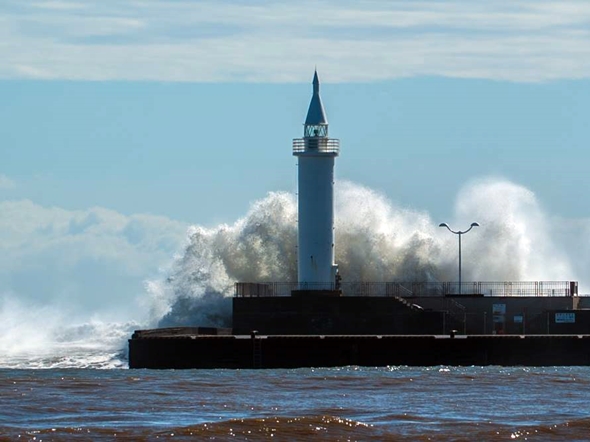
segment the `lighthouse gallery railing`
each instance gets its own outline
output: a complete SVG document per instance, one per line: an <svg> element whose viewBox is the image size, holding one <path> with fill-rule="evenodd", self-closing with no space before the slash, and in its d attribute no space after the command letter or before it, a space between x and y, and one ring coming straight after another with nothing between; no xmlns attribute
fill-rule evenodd
<svg viewBox="0 0 590 442"><path fill-rule="evenodd" d="M328 153L339 154L339 141L338 139L323 137L312 137L310 138L301 138L293 139L293 153L297 153L310 152L316 151L322 153Z"/></svg>

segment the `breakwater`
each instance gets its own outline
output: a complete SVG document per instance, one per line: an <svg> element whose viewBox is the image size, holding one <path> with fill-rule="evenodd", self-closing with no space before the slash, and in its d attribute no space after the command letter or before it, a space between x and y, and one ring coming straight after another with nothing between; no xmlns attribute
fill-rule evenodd
<svg viewBox="0 0 590 442"><path fill-rule="evenodd" d="M129 368L179 369L200 368L273 368L325 367L356 365L361 366L391 366L395 365L424 366L448 365L471 366L501 365L510 366L590 366L590 335L415 335L411 336L397 335L264 335L203 335L192 329L177 329L173 332L136 331L129 341Z"/></svg>

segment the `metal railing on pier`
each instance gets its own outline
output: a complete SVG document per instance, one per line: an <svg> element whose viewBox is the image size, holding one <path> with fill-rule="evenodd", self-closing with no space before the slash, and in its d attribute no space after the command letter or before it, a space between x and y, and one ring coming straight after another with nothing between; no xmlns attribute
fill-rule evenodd
<svg viewBox="0 0 590 442"><path fill-rule="evenodd" d="M288 296L295 290L341 290L343 296L384 296L411 297L463 295L498 296L533 296L542 297L559 296L578 296L578 283L574 281L506 281L502 282L462 282L460 288L457 282L342 282L337 285L333 283L266 282L262 283L239 282L235 284L235 297L255 297Z"/></svg>

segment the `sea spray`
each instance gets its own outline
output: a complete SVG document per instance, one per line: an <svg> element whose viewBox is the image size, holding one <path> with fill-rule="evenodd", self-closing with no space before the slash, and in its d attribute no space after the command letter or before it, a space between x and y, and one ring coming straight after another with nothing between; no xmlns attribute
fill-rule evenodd
<svg viewBox="0 0 590 442"><path fill-rule="evenodd" d="M253 204L247 215L230 226L225 224L211 229L193 226L189 233L190 241L183 255L177 259L165 284L149 284L151 294L161 304L161 300L173 300L159 325L166 326L192 324L231 327L231 299L234 283L238 281L296 281L296 204L293 195L280 192L270 192L266 198Z"/></svg>
<svg viewBox="0 0 590 442"><path fill-rule="evenodd" d="M412 281L432 281L443 277L442 269L435 267L434 263L438 261L440 250L436 231L428 214L421 212L398 208L392 205L385 196L368 188L342 180L336 188L336 262L339 266L343 281L365 281L380 282L397 280Z"/></svg>
<svg viewBox="0 0 590 442"><path fill-rule="evenodd" d="M523 280L527 281L544 280L575 280L572 268L563 246L558 243L553 235L556 229L542 208L533 192L524 187L505 180L489 178L474 181L464 186L458 196L455 208L456 216L467 225L470 220L479 222L482 226L480 231L471 233L465 241L465 252L476 254L470 256L466 262L467 277L474 280Z"/></svg>
<svg viewBox="0 0 590 442"><path fill-rule="evenodd" d="M263 199L255 203L245 217L230 225L221 225L215 228L192 227L187 250L175 261L167 281L149 285L152 296L160 302L159 311L164 313L159 326L188 325L231 326L231 299L235 282L296 281L296 200L293 195L281 192L271 192ZM336 259L343 281L457 281L457 237L438 227L440 220L433 221L427 213L396 207L383 195L366 187L340 180L336 186ZM508 280L567 280L573 277L567 257L552 240L549 226L533 193L525 188L506 180L489 178L468 184L460 193L456 204L454 220L446 220L457 229L466 228L475 220L482 225L463 239L463 280L499 281ZM164 298L168 305L160 305Z"/></svg>
<svg viewBox="0 0 590 442"><path fill-rule="evenodd" d="M264 198L254 203L246 215L234 223L210 228L195 226L190 229L185 246L160 277L146 281L147 296L142 297L135 312L121 314L123 320L113 321L90 309L70 311L61 299L35 305L12 293L0 293L0 367L16 368L90 367L99 368L125 367L126 342L134 329L159 326L194 325L231 326L231 299L235 282L296 281L297 227L297 207L295 195L282 192L271 192ZM577 280L584 272L588 259L582 241L590 240L590 223L583 220L562 220L547 216L532 191L506 180L489 178L468 183L459 193L452 219L434 220L425 212L396 207L383 195L366 187L340 180L336 186L336 259L344 281L457 281L457 236L437 226L441 222L447 222L455 229L466 229L473 220L482 224L463 238L463 280ZM577 256L573 261L577 274L573 271L568 256Z"/></svg>
<svg viewBox="0 0 590 442"><path fill-rule="evenodd" d="M53 306L39 306L25 305L12 294L6 293L0 296L0 368L114 368L126 366L125 342L138 324L134 322L120 323L109 323L96 318L78 323L67 315L68 313Z"/></svg>

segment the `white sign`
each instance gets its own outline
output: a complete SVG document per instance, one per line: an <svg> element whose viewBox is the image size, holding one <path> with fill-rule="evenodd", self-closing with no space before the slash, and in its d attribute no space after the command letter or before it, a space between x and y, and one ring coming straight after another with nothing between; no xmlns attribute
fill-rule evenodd
<svg viewBox="0 0 590 442"><path fill-rule="evenodd" d="M575 314L576 313L573 312L569 313L555 313L555 323L574 323L576 322L575 318Z"/></svg>

